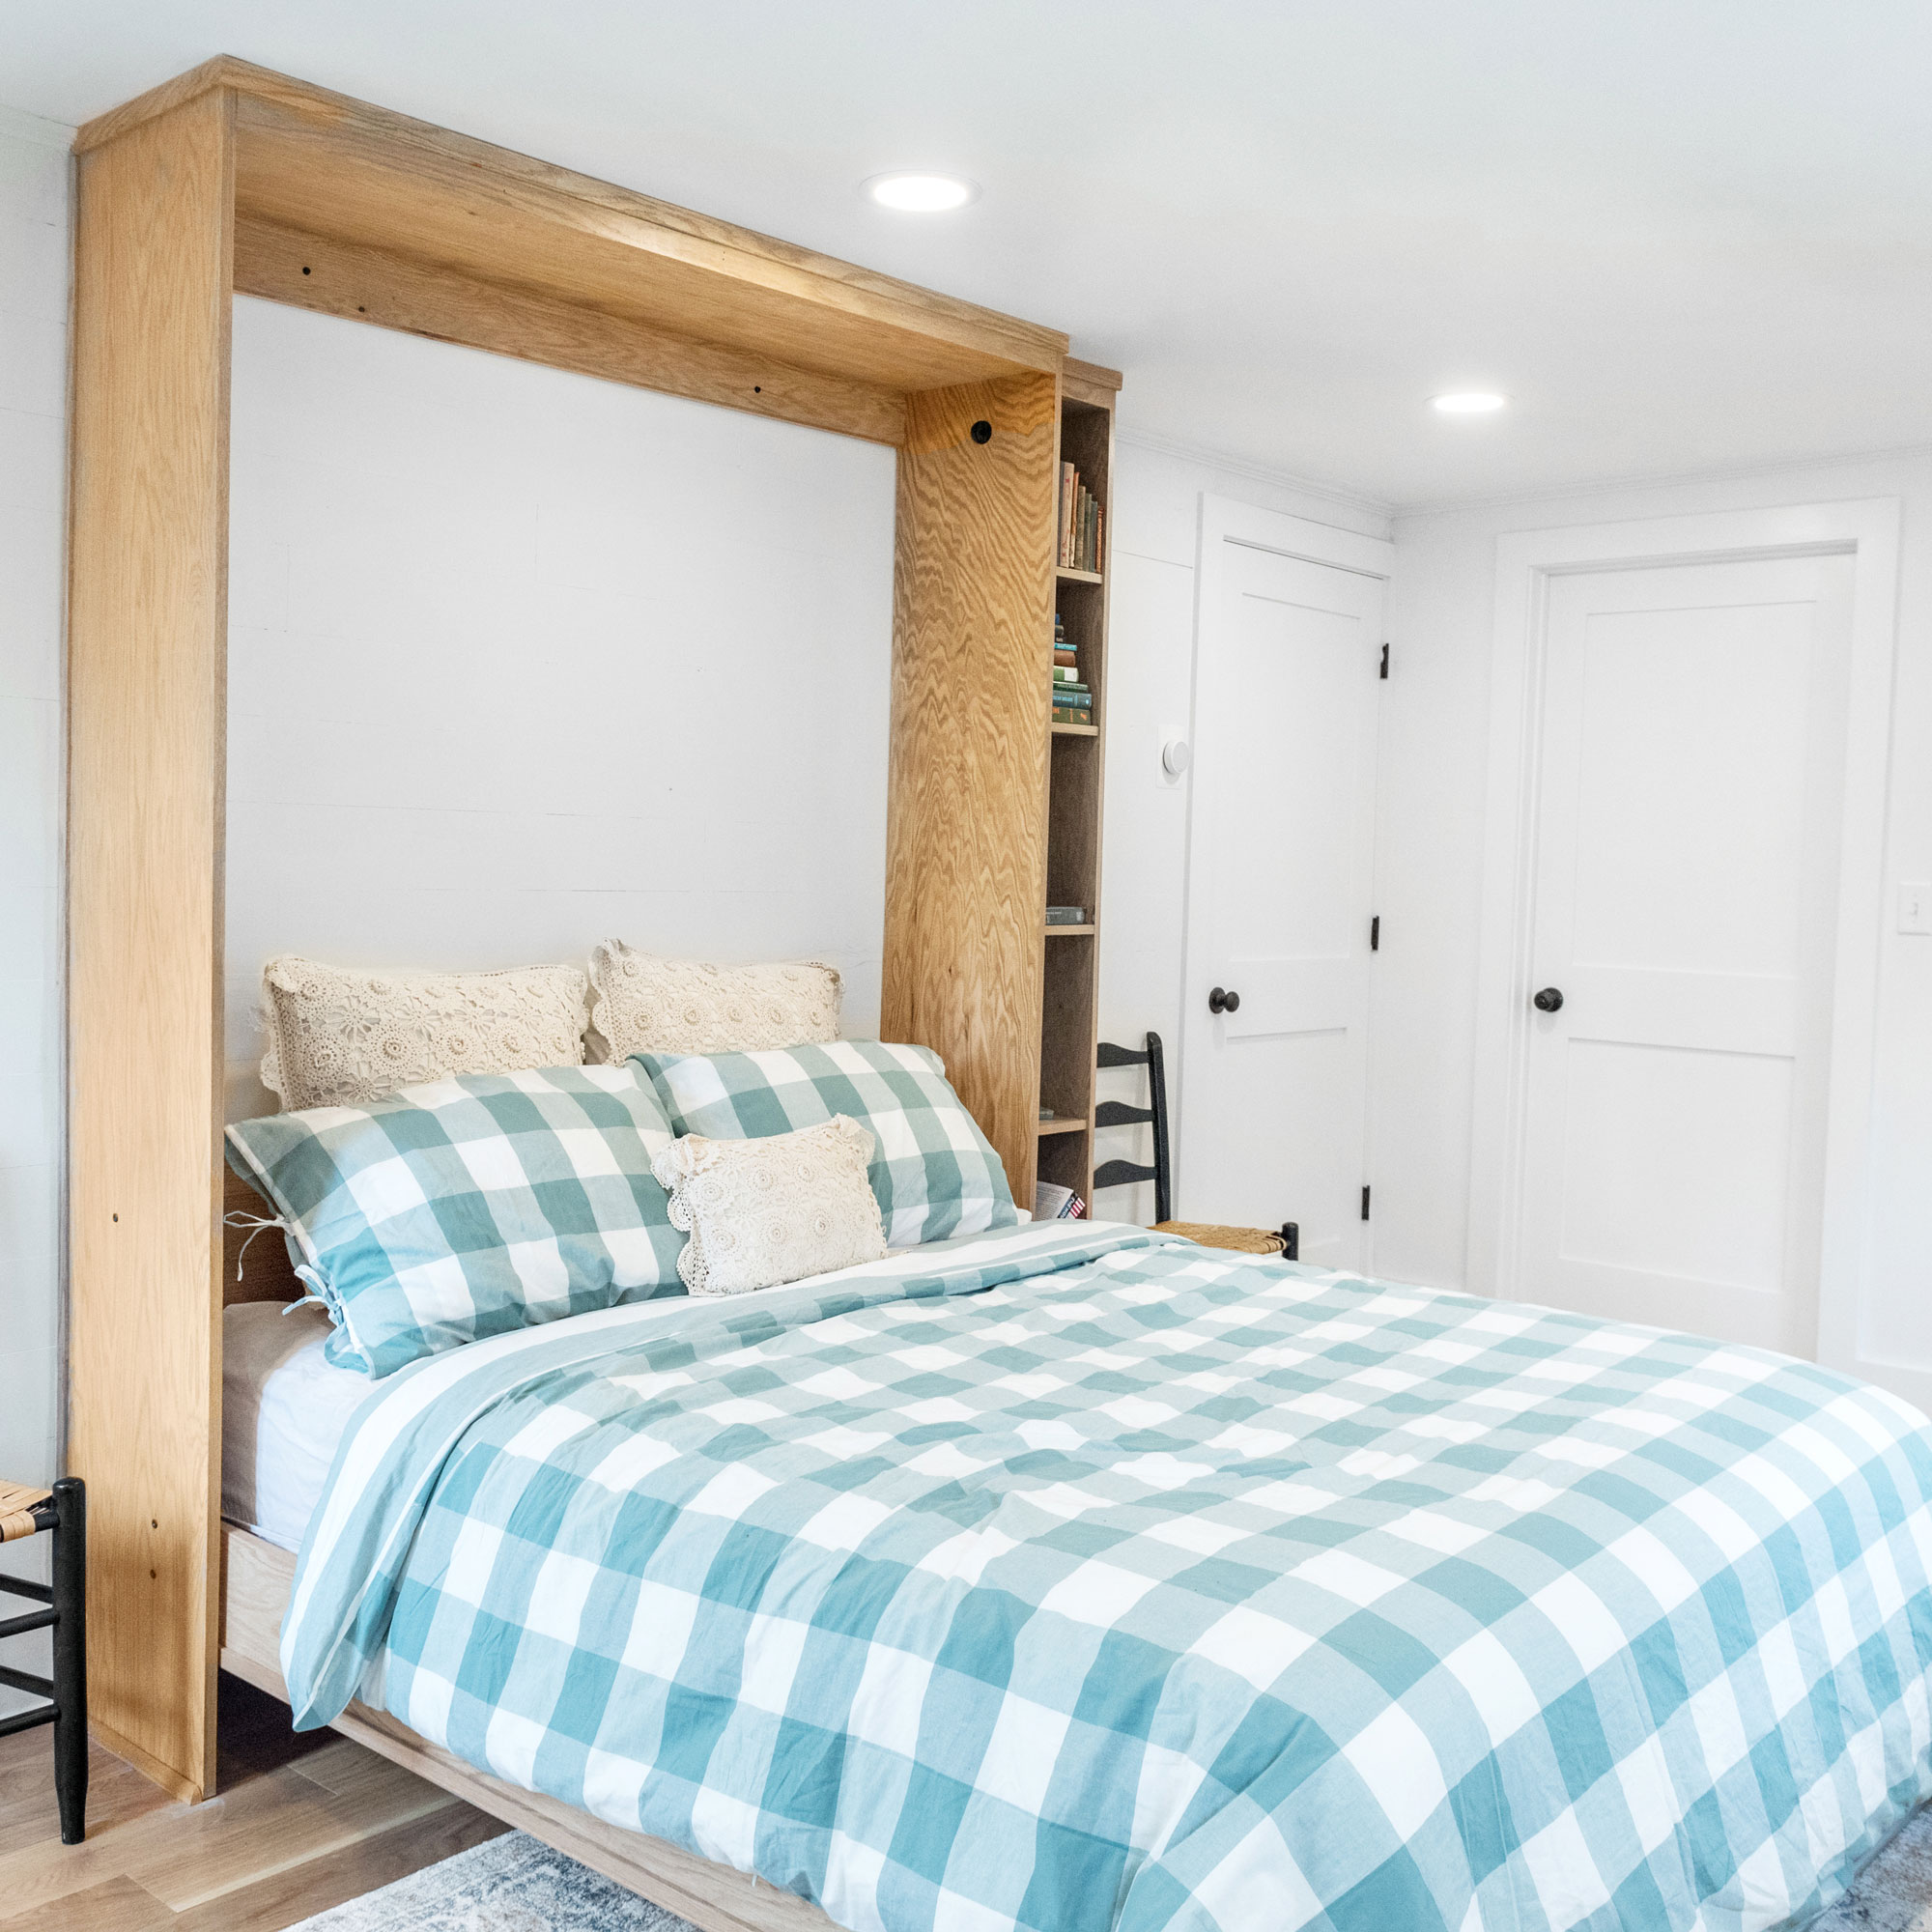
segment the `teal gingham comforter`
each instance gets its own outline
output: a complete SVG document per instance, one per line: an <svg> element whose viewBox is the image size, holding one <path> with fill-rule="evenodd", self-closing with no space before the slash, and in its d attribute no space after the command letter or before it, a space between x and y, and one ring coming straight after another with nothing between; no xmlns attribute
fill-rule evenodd
<svg viewBox="0 0 1932 1932"><path fill-rule="evenodd" d="M1931 1435L1908 1406L1831 1372L1747 1348L1204 1251L1140 1231L1057 1224L966 1237L834 1277L720 1302L645 1302L475 1343L384 1381L352 1425L302 1552L282 1654L298 1723L322 1724L359 1695L476 1766L812 1897L841 1925L899 1932L1342 1928L1766 1927L1817 1911L1931 1788Z"/></svg>

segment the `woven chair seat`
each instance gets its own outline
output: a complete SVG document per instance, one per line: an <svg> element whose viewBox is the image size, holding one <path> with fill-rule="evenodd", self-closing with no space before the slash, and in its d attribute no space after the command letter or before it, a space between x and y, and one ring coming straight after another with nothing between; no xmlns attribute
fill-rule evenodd
<svg viewBox="0 0 1932 1932"><path fill-rule="evenodd" d="M50 1500L51 1492L43 1488L33 1488L0 1481L0 1544L35 1535L41 1526L35 1520L35 1509Z"/></svg>
<svg viewBox="0 0 1932 1932"><path fill-rule="evenodd" d="M1169 1220L1155 1224L1155 1231L1177 1235L1204 1246L1260 1255L1275 1255L1285 1251L1286 1242L1279 1233L1263 1229L1190 1223Z"/></svg>

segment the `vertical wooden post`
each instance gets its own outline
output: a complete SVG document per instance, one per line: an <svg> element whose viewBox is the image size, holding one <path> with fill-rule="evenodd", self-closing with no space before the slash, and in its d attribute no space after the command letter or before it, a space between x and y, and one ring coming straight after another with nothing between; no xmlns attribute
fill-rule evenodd
<svg viewBox="0 0 1932 1932"><path fill-rule="evenodd" d="M1021 1207L1031 1205L1039 1090L1048 692L1051 646L1058 394L1053 375L1035 374L910 394L898 477L882 1027L887 1037L927 1044L943 1056L954 1086L1004 1161Z"/></svg>
<svg viewBox="0 0 1932 1932"><path fill-rule="evenodd" d="M233 267L234 95L219 88L136 125L78 159L71 431L69 677L70 1469L88 1483L92 1597L87 1669L97 1734L180 1797L199 1799L213 1787L218 1502L218 1137L220 1117L229 348Z"/></svg>

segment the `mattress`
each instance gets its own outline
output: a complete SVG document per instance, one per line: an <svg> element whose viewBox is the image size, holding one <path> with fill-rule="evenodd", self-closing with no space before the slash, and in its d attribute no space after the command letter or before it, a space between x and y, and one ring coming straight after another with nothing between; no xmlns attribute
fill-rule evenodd
<svg viewBox="0 0 1932 1932"><path fill-rule="evenodd" d="M327 1363L322 1352L331 1327L326 1311L317 1304L258 1302L230 1306L223 1313L222 1509L224 1518L293 1552L298 1550L347 1424L375 1385L366 1376Z"/></svg>

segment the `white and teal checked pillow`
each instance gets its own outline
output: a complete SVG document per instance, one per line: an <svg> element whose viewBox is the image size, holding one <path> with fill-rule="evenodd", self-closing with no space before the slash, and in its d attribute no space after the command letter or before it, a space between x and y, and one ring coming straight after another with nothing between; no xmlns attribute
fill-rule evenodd
<svg viewBox="0 0 1932 1932"><path fill-rule="evenodd" d="M706 1055L635 1054L631 1062L648 1071L678 1135L693 1133L715 1139L752 1139L789 1132L845 1115L870 1130L876 1146L867 1175L880 1206L888 1242L896 1249L1015 1224L1017 1216L1003 1164L947 1081L941 1058L923 1046L839 1040L769 1051Z"/></svg>
<svg viewBox="0 0 1932 1932"><path fill-rule="evenodd" d="M227 1127L231 1165L273 1201L304 1278L337 1324L324 1351L334 1363L381 1377L421 1357L490 1335L623 1302L685 1292L675 1264L685 1237L669 1225L668 1194L652 1174L652 1159L673 1139L655 1092L629 1065L459 1076L412 1086L364 1106L317 1108L243 1122Z"/></svg>

